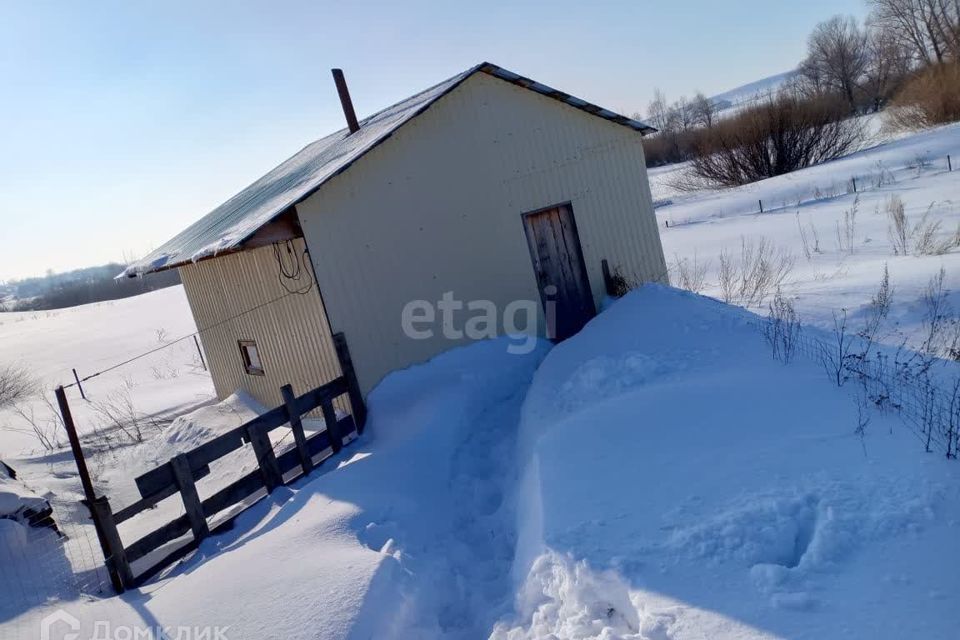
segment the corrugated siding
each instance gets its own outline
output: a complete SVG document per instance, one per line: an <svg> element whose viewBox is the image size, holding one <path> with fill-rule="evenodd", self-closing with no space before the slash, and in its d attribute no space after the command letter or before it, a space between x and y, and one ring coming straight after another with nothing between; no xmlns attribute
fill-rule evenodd
<svg viewBox="0 0 960 640"><path fill-rule="evenodd" d="M179 270L193 314L200 329L203 347L218 396L222 399L238 389L244 389L270 408L282 403L280 387L289 382L297 395L332 380L341 374L322 302L315 285L304 295L289 295L279 282L279 269L272 245L183 266ZM255 340L266 375L260 376L248 374L245 370L238 344L238 340ZM304 251L304 240L296 239L294 244L298 252Z"/></svg>
<svg viewBox="0 0 960 640"><path fill-rule="evenodd" d="M389 371L426 359L457 344L440 336L414 341L403 334L400 317L405 304L414 299L437 301L446 290L462 300L492 300L502 310L512 300L540 300L521 218L522 213L569 200L572 204L594 296L598 303L604 294L601 259L638 281L666 281L666 267L653 212L640 136L625 128L480 73L450 93L343 174L297 207L334 330L345 332L364 392L369 390Z"/></svg>

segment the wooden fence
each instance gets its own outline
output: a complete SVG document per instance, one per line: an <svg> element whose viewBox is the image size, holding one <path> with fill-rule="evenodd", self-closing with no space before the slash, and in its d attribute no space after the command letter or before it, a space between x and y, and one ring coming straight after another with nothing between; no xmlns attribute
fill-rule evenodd
<svg viewBox="0 0 960 640"><path fill-rule="evenodd" d="M87 495L85 502L90 509L113 586L118 593L141 585L173 562L193 551L211 532L208 520L229 508L246 501L244 508L251 506L257 493L266 490L267 495L276 488L310 473L317 464L340 451L346 437L363 431L365 408L351 367L345 366L343 376L297 397L289 384L281 388L284 404L137 477L136 482L141 499L114 513L106 497L95 495L83 459L83 455L62 387L56 389L58 398ZM209 475L209 464L241 448L250 443L259 467L201 501L195 481ZM129 544L122 542L118 525L155 506L161 501L179 493L185 513ZM294 446L277 456L268 434L288 423L294 436ZM320 407L327 428L308 437L302 425L302 416ZM349 396L352 414L338 419L332 401L345 394ZM132 565L138 562L147 566L135 575ZM217 529L229 527L228 519L218 525ZM188 534L192 534L190 540L179 540Z"/></svg>

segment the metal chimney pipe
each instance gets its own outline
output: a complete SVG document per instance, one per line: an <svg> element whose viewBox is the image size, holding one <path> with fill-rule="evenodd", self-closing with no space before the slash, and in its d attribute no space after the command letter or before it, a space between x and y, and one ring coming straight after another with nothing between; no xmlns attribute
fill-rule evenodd
<svg viewBox="0 0 960 640"><path fill-rule="evenodd" d="M332 73L337 89L342 108L351 134L356 132L360 129L343 72L341 69L331 69Z"/></svg>

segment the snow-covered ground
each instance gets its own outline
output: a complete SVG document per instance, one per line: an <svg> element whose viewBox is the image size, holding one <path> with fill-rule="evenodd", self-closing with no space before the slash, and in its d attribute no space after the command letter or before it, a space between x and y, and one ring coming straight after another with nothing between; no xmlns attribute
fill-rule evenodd
<svg viewBox="0 0 960 640"><path fill-rule="evenodd" d="M781 365L742 313L692 294L650 285L617 303L576 337L554 348L538 371L527 397L521 425L521 463L525 474L519 501L519 545L515 568L519 589L517 617L501 622L495 638L953 638L960 614L943 605L960 590L960 551L954 543L960 533L960 469L955 462L924 453L911 434L890 416L873 414L863 442L856 436L857 410L850 391L834 386L817 363L803 360Z"/></svg>
<svg viewBox="0 0 960 640"><path fill-rule="evenodd" d="M214 395L212 382L202 366L193 340L189 339L161 348L196 329L182 285L130 298L50 311L0 313L0 363L22 367L33 376L42 392L13 407L0 408L0 458L5 459L43 448L32 431L28 416L46 432L54 418L52 389L57 385L74 383L73 368L83 377L155 349L156 353L82 383L90 402L82 402L75 387L67 391L79 431L88 433L112 425L111 415L135 414L148 436L156 432L155 425L169 422L168 418L208 402Z"/></svg>
<svg viewBox="0 0 960 640"><path fill-rule="evenodd" d="M481 342L389 376L370 394L368 432L333 461L240 514L231 530L203 541L198 552L143 589L115 597L90 598L71 588L63 561L49 560L52 579L34 562L57 542L0 519L0 587L40 595L25 605L18 592L0 593L0 638L42 638L41 619L60 611L80 621L79 637L143 637L161 627L229 638L489 638L503 639L956 637L960 614L950 603L960 592L960 465L924 448L895 415L869 409L863 438L854 433L862 418L852 385L837 388L817 362L800 355L787 366L773 359L749 312L675 289L648 285L613 304L576 336L556 347L544 343L526 357L507 353L508 339ZM889 342L915 334L923 321L922 290L942 266L949 290L958 287L957 249L940 256L892 255L885 204L892 194L902 197L912 225L930 208L944 238L960 221L960 173L924 163L960 149L960 125L896 139L830 164L733 190L669 194L674 203L657 211L668 261L710 262L703 293L716 297L719 254L763 238L797 258L782 286L815 336L841 307L858 312L876 292L886 264L894 286ZM133 497L129 477L263 410L241 393L217 405L191 339L86 382L90 403L70 390L71 403L91 446L103 446L111 408L127 408L143 425L145 442L132 444L116 433L95 461L98 486L121 504ZM32 370L45 389L87 374L195 331L181 287L125 300L52 312L0 315L0 360ZM25 427L51 409L38 397L0 413L0 453L34 492L50 500L68 528L88 530L68 451L46 451ZM223 479L252 468L252 459L237 460L204 480ZM879 177L856 196L841 187L851 175ZM804 254L800 229L819 235L819 251ZM669 168L652 173L655 190L661 183ZM763 199L767 214L752 213L756 199ZM135 536L136 518L120 534ZM857 202L852 233L844 230Z"/></svg>
<svg viewBox="0 0 960 640"><path fill-rule="evenodd" d="M280 490L240 516L233 532L206 540L195 557L179 566L170 576L140 592L94 602L75 600L32 610L0 627L14 637L38 637L40 619L61 607L83 622L82 634L92 633L98 620L129 629L187 626L229 627L228 638L330 638L485 637L497 618L511 609L510 570L515 542L513 505L508 495L515 482L514 443L524 391L548 345L522 357L507 352L508 340L497 340L442 355L426 365L392 375L371 394L369 435L345 451L349 459L320 476Z"/></svg>
<svg viewBox="0 0 960 640"><path fill-rule="evenodd" d="M832 325L833 311L857 309L868 302L878 287L886 264L894 290L894 315L904 333L915 334L922 317L920 298L929 281L942 267L946 273L945 286L953 292L954 309L960 310L960 248L943 255L895 255L889 235L890 219L885 208L891 195L902 198L910 225L916 225L929 210L928 221L940 223L940 239L956 233L960 224L960 166L948 173L946 157L960 158L960 126L956 124L897 138L832 162L737 188L686 193L670 192L668 182L684 167L667 167L651 171L652 190L673 203L656 209L667 263L674 267L679 259L707 266L703 293L719 298L720 253L739 254L742 239L757 242L762 238L796 258L796 265L784 281L783 292L793 298L803 321L824 327ZM847 242L845 216L852 216L852 244ZM811 254L808 260L802 244L805 233ZM852 193L851 177L857 177L858 194ZM757 213L762 199L765 213Z"/></svg>
<svg viewBox="0 0 960 640"><path fill-rule="evenodd" d="M60 608L78 619L86 634L108 620L113 629L225 627L228 638L585 638L952 637L960 616L948 603L959 590L960 466L924 450L894 416L873 414L863 439L854 435L858 414L850 391L833 386L817 363L799 359L786 366L775 360L745 312L677 290L650 285L614 304L576 336L548 352L547 344L526 357L508 354L505 340L478 343L390 376L370 395L370 433L349 449L338 467L284 489L240 516L233 531L206 540L196 555L144 590L98 601L74 600L36 607L0 625L12 637L38 637L39 620Z"/></svg>

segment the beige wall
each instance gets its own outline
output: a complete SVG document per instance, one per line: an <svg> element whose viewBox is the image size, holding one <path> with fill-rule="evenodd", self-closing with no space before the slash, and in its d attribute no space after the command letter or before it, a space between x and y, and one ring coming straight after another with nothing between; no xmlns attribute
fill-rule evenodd
<svg viewBox="0 0 960 640"><path fill-rule="evenodd" d="M272 245L180 267L180 273L194 317L201 332L203 348L218 396L222 399L241 387L270 408L281 404L280 386L290 382L298 395L340 376L340 370L322 303L315 286L304 295L287 295L278 278L278 266ZM248 374L245 370L237 340L255 340L266 375L260 376ZM303 239L293 241L298 251L304 251Z"/></svg>
<svg viewBox="0 0 960 640"><path fill-rule="evenodd" d="M298 211L333 328L346 334L361 386L366 393L389 371L423 360L456 345L439 335L429 340L410 340L402 331L401 312L412 299L438 300L446 290L463 300L488 299L503 307L514 299L540 300L521 217L524 212L571 200L593 293L598 302L605 295L600 262L604 258L637 281L666 280L666 268L652 207L640 134L482 73L475 75L298 206Z"/></svg>

